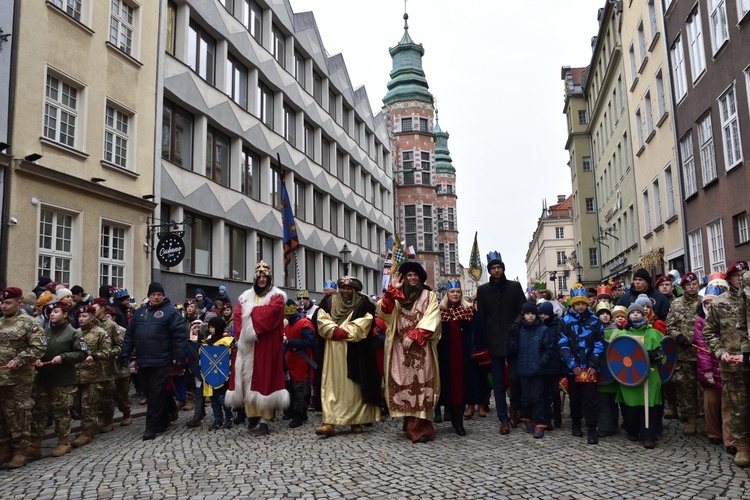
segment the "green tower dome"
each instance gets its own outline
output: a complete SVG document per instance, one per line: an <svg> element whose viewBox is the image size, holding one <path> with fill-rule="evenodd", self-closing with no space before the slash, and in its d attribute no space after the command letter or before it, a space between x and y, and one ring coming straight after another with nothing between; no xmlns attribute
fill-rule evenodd
<svg viewBox="0 0 750 500"><path fill-rule="evenodd" d="M389 49L393 64L390 74L391 79L387 85L388 91L383 100L385 104L389 105L401 101L416 100L433 104L433 95L428 91L429 87L422 66L422 57L424 53L424 49L421 44L415 44L408 34L408 14L404 14L404 35L398 44L394 47Z"/></svg>
<svg viewBox="0 0 750 500"><path fill-rule="evenodd" d="M436 173L440 173L455 174L456 172L453 166L448 147L449 132L443 132L439 125L438 116L438 112L436 109L435 114L435 119L434 134L436 139L435 144L435 157Z"/></svg>

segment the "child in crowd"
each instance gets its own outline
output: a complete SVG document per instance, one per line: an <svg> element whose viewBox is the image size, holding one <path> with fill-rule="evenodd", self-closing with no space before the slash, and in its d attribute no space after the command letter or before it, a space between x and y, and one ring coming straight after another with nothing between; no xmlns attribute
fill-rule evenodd
<svg viewBox="0 0 750 500"><path fill-rule="evenodd" d="M598 444L598 415L596 381L604 350L603 340L604 336L604 329L602 324L589 307L588 291L578 283L571 291L569 313L562 319L560 331L561 337L558 344L560 355L569 370L568 385L572 423L572 436L582 437L581 419L584 418L588 430L587 437L588 444Z"/></svg>
<svg viewBox="0 0 750 500"><path fill-rule="evenodd" d="M517 373L520 379L521 387L521 421L525 423L527 432L534 434L534 438L543 438L545 426L544 421L544 411L546 398L544 392L544 378L542 369L554 353L555 347L546 327L538 317L538 308L533 302L525 302L522 307L522 315L517 336L512 334L510 342L510 351L517 351Z"/></svg>
<svg viewBox="0 0 750 500"><path fill-rule="evenodd" d="M597 391L598 402L599 428L598 433L599 437L604 437L613 435L617 433L619 428L619 410L618 406L615 402L617 391L617 385L611 377L605 377L605 371L609 369L605 366L601 371L598 378ZM604 328L604 347L605 355L610 338L614 332L618 330L617 326L612 318L610 302L602 301L596 305L596 313Z"/></svg>
<svg viewBox="0 0 750 500"><path fill-rule="evenodd" d="M224 404L225 395L228 388L228 380L218 387L213 387L204 381L203 386L203 397L211 397L211 406L214 418L213 424L209 426L209 430L216 430L220 428L230 429L233 424L231 409L226 407ZM234 340L232 336L225 332L226 328L226 322L221 318L215 317L208 320L208 335L204 342L204 345L217 346L223 346L233 348L234 344Z"/></svg>
<svg viewBox="0 0 750 500"><path fill-rule="evenodd" d="M549 338L553 341L555 348L554 354L550 355L548 361L542 368L542 372L544 379L544 393L546 398L545 407L545 424L549 430L562 426L562 413L560 392L559 385L560 377L566 374L567 370L560 357L557 347L560 337L559 331L560 321L554 311L553 303L548 301L544 301L538 304L539 317L547 329Z"/></svg>
<svg viewBox="0 0 750 500"><path fill-rule="evenodd" d="M637 302L630 305L628 309L628 324L625 330L615 332L612 336L612 340L622 335L628 335L635 336L641 339L649 355L650 365L650 371L647 381L641 386L631 387L622 385L618 385L617 403L624 403L623 410L624 427L629 440L636 441L640 439L645 449L654 449L659 425L660 414L657 407L661 404L661 380L657 367L662 356L661 341L664 336L650 325L640 304ZM645 402L648 406L649 426L645 422ZM648 384L648 401L645 401L645 384Z"/></svg>
<svg viewBox="0 0 750 500"><path fill-rule="evenodd" d="M635 302L639 304L643 308L645 317L652 326L663 335L666 335L666 323L658 318L653 311L653 300L645 294L639 294Z"/></svg>
<svg viewBox="0 0 750 500"><path fill-rule="evenodd" d="M620 329L624 329L627 323L627 307L619 305L615 305L612 309L612 319L616 326Z"/></svg>
<svg viewBox="0 0 750 500"><path fill-rule="evenodd" d="M313 324L303 313L301 309L294 300L288 299L284 308L284 315L288 322L284 330L285 360L289 378L287 382L287 388L291 398L288 414L291 418L290 428L300 427L308 419L307 412L309 396L309 386L307 382L312 370L310 363L312 359L312 349L315 345L316 336Z"/></svg>

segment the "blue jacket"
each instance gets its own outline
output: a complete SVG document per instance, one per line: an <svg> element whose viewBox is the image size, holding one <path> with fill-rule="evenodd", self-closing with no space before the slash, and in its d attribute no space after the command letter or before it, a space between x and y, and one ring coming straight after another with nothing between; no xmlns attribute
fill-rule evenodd
<svg viewBox="0 0 750 500"><path fill-rule="evenodd" d="M571 306L566 316L562 319L560 327L560 338L558 345L560 356L571 373L576 366L582 369L593 368L598 369L604 352L604 326L589 307L582 313L577 313Z"/></svg>
<svg viewBox="0 0 750 500"><path fill-rule="evenodd" d="M561 320L554 316L547 320L544 324L547 328L550 339L554 342L555 348L554 354L550 356L549 360L543 365L542 370L543 375L558 376L567 374L567 368L564 364L558 350L558 345L560 338L560 332L559 334Z"/></svg>
<svg viewBox="0 0 750 500"><path fill-rule="evenodd" d="M185 329L183 316L171 303L167 297L159 306L146 305L139 308L134 314L133 319L127 327L121 353L124 356L129 356L135 348L136 360L139 367L160 367L170 364L173 359L183 365L186 361L187 333Z"/></svg>
<svg viewBox="0 0 750 500"><path fill-rule="evenodd" d="M517 343L517 374L520 376L541 376L543 367L547 364L551 356L556 355L556 347L546 326L538 319L533 323L528 323L523 320L520 323L518 336L511 339L511 350L514 351Z"/></svg>

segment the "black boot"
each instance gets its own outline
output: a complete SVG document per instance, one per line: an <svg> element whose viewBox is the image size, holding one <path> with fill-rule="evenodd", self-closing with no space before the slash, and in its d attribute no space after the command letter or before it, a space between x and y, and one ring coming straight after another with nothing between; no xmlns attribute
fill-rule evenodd
<svg viewBox="0 0 750 500"><path fill-rule="evenodd" d="M433 420L434 423L442 423L443 421L443 417L441 413L441 407L437 406L435 409Z"/></svg>
<svg viewBox="0 0 750 500"><path fill-rule="evenodd" d="M575 437L583 437L581 424L580 420L573 420L572 423L572 435Z"/></svg>
<svg viewBox="0 0 750 500"><path fill-rule="evenodd" d="M233 423L238 425L244 423L246 419L246 416L244 407L235 408L236 414L233 420Z"/></svg>
<svg viewBox="0 0 750 500"><path fill-rule="evenodd" d="M247 426L248 430L253 430L257 426L260 421L260 417L248 417L247 419L248 423Z"/></svg>
<svg viewBox="0 0 750 500"><path fill-rule="evenodd" d="M596 427L590 427L588 428L587 439L587 443L590 444L598 444L598 433Z"/></svg>

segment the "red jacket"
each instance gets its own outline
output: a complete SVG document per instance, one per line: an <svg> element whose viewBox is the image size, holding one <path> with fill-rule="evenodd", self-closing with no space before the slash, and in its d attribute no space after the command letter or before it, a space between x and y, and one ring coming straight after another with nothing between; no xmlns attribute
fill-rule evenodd
<svg viewBox="0 0 750 500"><path fill-rule="evenodd" d="M312 375L312 367L300 354L304 354L308 359L312 360L312 352L310 344L314 342L315 330L311 321L306 317L303 316L292 324L286 326L285 333L287 340L285 359L287 368L291 380L297 382L302 382ZM306 327L313 334L306 338L302 333Z"/></svg>

